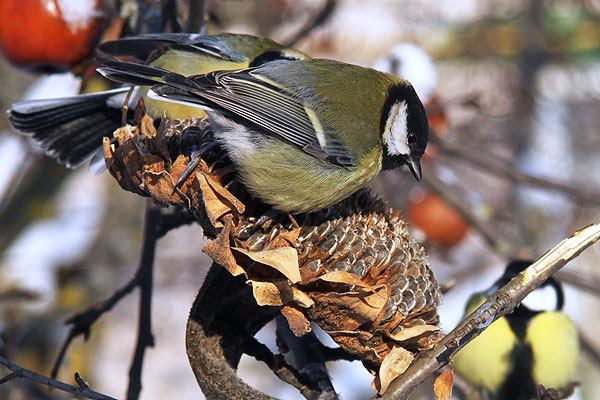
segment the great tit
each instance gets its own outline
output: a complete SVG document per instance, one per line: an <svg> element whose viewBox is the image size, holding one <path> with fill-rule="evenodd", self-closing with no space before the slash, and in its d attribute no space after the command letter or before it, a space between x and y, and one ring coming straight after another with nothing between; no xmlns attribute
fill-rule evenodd
<svg viewBox="0 0 600 400"><path fill-rule="evenodd" d="M421 177L420 160L428 141L428 122L424 107L410 83L396 76L371 69L331 60L316 59L295 61L274 60L261 66L237 71L221 71L187 77L169 70L118 60L103 60L105 66L97 69L106 77L120 82L153 85L147 96L152 99L203 108L209 116L216 141L225 149L236 166L242 181L255 196L279 210L291 213L313 212L335 204L361 188L380 171L407 165L418 181Z"/></svg>
<svg viewBox="0 0 600 400"><path fill-rule="evenodd" d="M122 125L122 109L129 87L125 87L107 91L64 98L26 101L14 104L8 112L10 121L16 129L31 134L34 140L51 156L70 167L77 166L101 149L102 137L111 135L113 131ZM103 43L98 48L104 53L115 56L126 56L156 67L165 68L185 75L200 74L218 70L240 69L260 65L276 59L304 59L309 57L300 51L285 47L267 38L236 34L206 35L178 33L174 34L147 34ZM164 112L168 118L183 119L204 114L196 107L189 107L152 100L146 96L147 88L137 87L129 102L130 110L134 109L139 97L143 98L147 113L154 118L161 118Z"/></svg>
<svg viewBox="0 0 600 400"><path fill-rule="evenodd" d="M485 388L495 400L525 400L537 398L537 385L541 384L548 388L562 389L575 378L579 355L578 330L568 316L561 311L564 299L562 288L558 281L550 277L541 286L526 297L513 313L497 320L480 335L458 352L454 359L455 370L472 384ZM517 260L508 264L503 276L494 283L487 291L474 294L468 301L465 311L465 316L469 314L526 267L533 261Z"/></svg>

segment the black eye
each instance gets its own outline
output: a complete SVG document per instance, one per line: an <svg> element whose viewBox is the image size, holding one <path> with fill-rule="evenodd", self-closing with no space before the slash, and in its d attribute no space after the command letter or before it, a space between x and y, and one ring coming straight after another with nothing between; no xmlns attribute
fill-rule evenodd
<svg viewBox="0 0 600 400"><path fill-rule="evenodd" d="M417 143L417 138L415 134L412 133L408 135L407 140L408 144L412 145Z"/></svg>

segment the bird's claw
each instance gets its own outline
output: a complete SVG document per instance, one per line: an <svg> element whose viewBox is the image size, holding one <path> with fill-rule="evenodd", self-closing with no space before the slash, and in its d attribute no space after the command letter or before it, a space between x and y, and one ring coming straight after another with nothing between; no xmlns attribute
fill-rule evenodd
<svg viewBox="0 0 600 400"><path fill-rule="evenodd" d="M191 152L190 157L190 161L184 170L180 175L176 183L175 188L180 188L183 184L189 177L194 170L199 166L202 159L202 155L211 148L217 144L214 142L208 142L202 146L198 149Z"/></svg>

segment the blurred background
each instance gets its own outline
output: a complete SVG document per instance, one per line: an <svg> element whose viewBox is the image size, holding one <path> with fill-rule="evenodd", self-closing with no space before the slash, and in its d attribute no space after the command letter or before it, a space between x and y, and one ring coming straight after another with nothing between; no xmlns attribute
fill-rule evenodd
<svg viewBox="0 0 600 400"><path fill-rule="evenodd" d="M295 46L314 57L332 58L397 73L412 81L427 107L434 134L423 164L426 180L418 185L407 171L384 172L370 186L411 221L411 232L424 244L439 282L450 287L439 310L443 330L448 333L460 320L468 295L487 288L499 277L510 257L536 258L576 230L600 220L600 0L493 1L463 0L339 0L335 1L263 0L208 1L209 31L259 34L283 42L290 40L327 5L330 9L323 22L306 33ZM4 113L0 115L0 351L12 361L47 375L69 329L62 323L67 317L107 297L133 276L139 260L145 199L122 190L108 174L91 174L85 166L70 171L31 147L27 138L14 134ZM201 229L194 224L172 231L158 243L153 311L156 346L148 352L144 366L142 399L201 397L184 349L185 319L211 261L201 251L204 241ZM77 337L67 355L58 378L71 383L73 371L78 370L94 390L116 397L123 396L137 332L137 294L127 297L94 325L88 342ZM25 63L19 35L14 42L2 37L4 50L13 63L0 58L0 109L22 99L66 96L79 92L82 81L71 74L35 74L13 66ZM600 287L584 289L572 283L575 277L599 277L600 248L596 245L565 267L566 310L592 348L600 349ZM100 19L104 27L113 26L117 16L110 14L111 5L98 1L22 0L24 16L10 18L1 9L12 1L0 0L0 26L18 25L37 11L36 21L43 24L46 13L85 24L71 31L86 32L81 41L90 46L89 25ZM370 376L359 362L340 361L330 365L334 386L344 400L371 398ZM238 372L249 384L279 398L300 399L299 391L280 382L266 367L245 356ZM600 391L600 367L585 350L580 360L579 386L574 398L595 399ZM0 386L0 397L12 399L40 398L50 395L23 381ZM88 66L78 70L87 91L107 88ZM260 340L276 351L271 324L257 334ZM431 381L413 395L414 399L431 398ZM121 13L134 12L136 1L119 1ZM43 38L41 48L48 48L50 38Z"/></svg>

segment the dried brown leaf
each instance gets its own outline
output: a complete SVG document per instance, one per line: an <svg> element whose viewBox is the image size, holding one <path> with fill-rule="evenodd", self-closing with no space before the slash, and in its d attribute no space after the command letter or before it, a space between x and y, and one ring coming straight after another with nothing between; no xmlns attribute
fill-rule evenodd
<svg viewBox="0 0 600 400"><path fill-rule="evenodd" d="M239 266L231 250L230 241L230 235L233 225L231 216L229 216L225 222L223 227L216 239L206 244L202 250L217 263L224 267L234 276L238 276L244 273L244 269Z"/></svg>
<svg viewBox="0 0 600 400"><path fill-rule="evenodd" d="M146 114L142 117L142 118L140 126L141 126L141 133L145 136L151 138L155 137L157 133L157 131L154 125L154 120Z"/></svg>
<svg viewBox="0 0 600 400"><path fill-rule="evenodd" d="M377 365L381 362L381 358L373 348L371 342L373 338L373 334L369 332L356 330L357 331L334 331L329 330L325 331L332 337L332 339L348 352L359 355L361 359L370 361Z"/></svg>
<svg viewBox="0 0 600 400"><path fill-rule="evenodd" d="M327 293L311 292L310 295L315 301L315 306L311 310L311 318L316 321L327 330L354 330L366 323L375 321L386 305L389 297L388 290L386 285L378 285L369 290L363 289L342 293L337 293L333 292Z"/></svg>
<svg viewBox="0 0 600 400"><path fill-rule="evenodd" d="M389 334L388 337L393 340L399 342L410 340L421 335L425 333L431 332L439 330L439 327L431 325L417 325L404 329L395 334Z"/></svg>
<svg viewBox="0 0 600 400"><path fill-rule="evenodd" d="M223 198L217 195L217 194L208 182L208 176L201 172L195 174L200 185L201 193L205 209L208 217L211 223L214 227L219 228L222 224L219 220L227 214L231 214L232 208L230 205L223 201Z"/></svg>
<svg viewBox="0 0 600 400"><path fill-rule="evenodd" d="M453 369L451 369L445 372L444 372L437 377L434 383L434 392L438 400L447 400L451 396L453 384Z"/></svg>
<svg viewBox="0 0 600 400"><path fill-rule="evenodd" d="M281 306L290 303L294 303L302 307L307 308L312 306L314 302L310 297L300 290L290 285L289 281L282 281L268 282L251 280L253 290L253 294L256 300L258 305L262 306L266 305L271 306Z"/></svg>
<svg viewBox="0 0 600 400"><path fill-rule="evenodd" d="M207 184L212 188L214 192L220 196L223 202L227 204L230 208L234 209L238 214L243 214L245 210L245 205L225 188L221 184L216 181L209 175L203 174L206 179Z"/></svg>
<svg viewBox="0 0 600 400"><path fill-rule="evenodd" d="M314 302L312 298L302 291L296 288L297 287L292 287L293 297L293 301L298 305L301 307L306 308L312 307L314 304Z"/></svg>
<svg viewBox="0 0 600 400"><path fill-rule="evenodd" d="M311 330L310 321L307 319L302 311L294 307L288 306L284 306L281 310L282 315L287 319L289 326L293 333L298 337L310 332Z"/></svg>
<svg viewBox="0 0 600 400"><path fill-rule="evenodd" d="M273 282L251 281L252 284L253 294L256 301L259 306L281 306L288 300L292 298L291 288L288 283L283 281Z"/></svg>
<svg viewBox="0 0 600 400"><path fill-rule="evenodd" d="M123 158L130 159L135 157L135 148L131 145L123 147L115 148L115 145L110 144L109 138L105 137L103 140L103 148L105 156L105 161L107 168L111 174L117 181L122 188L128 191L142 195L147 195L140 187L142 180L140 176L136 174L132 175L129 173L127 167L124 163Z"/></svg>
<svg viewBox="0 0 600 400"><path fill-rule="evenodd" d="M171 176L168 172L153 173L155 172L145 171L142 175L144 182L144 189L151 194L153 198L159 202L166 204L183 204L189 207L190 203L189 199L181 191L176 190Z"/></svg>
<svg viewBox="0 0 600 400"><path fill-rule="evenodd" d="M127 141L140 134L140 132L138 127L127 124L113 132L113 137L117 138L117 142L120 146Z"/></svg>
<svg viewBox="0 0 600 400"><path fill-rule="evenodd" d="M171 166L170 173L174 180L177 181L186 168L189 163L189 158L182 154L179 154ZM195 174L191 173L185 181L180 184L180 188L183 193L186 193L188 189L196 178Z"/></svg>
<svg viewBox="0 0 600 400"><path fill-rule="evenodd" d="M404 373L413 360L414 358L413 354L407 350L396 345L385 357L382 362L378 374L372 383L372 387L380 394L383 394L387 389L392 381L397 377Z"/></svg>
<svg viewBox="0 0 600 400"><path fill-rule="evenodd" d="M251 252L241 248L236 247L232 248L234 254L241 254L247 257L254 262L268 266L278 271L286 277L293 283L299 283L301 280L297 250L291 247L282 247L271 250L266 250L255 252Z"/></svg>

